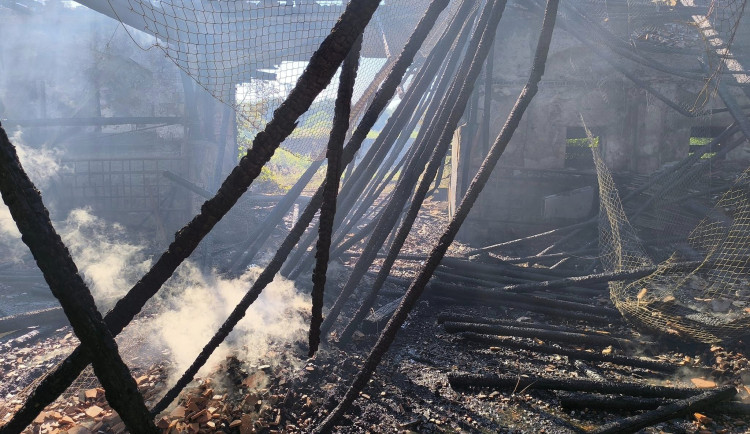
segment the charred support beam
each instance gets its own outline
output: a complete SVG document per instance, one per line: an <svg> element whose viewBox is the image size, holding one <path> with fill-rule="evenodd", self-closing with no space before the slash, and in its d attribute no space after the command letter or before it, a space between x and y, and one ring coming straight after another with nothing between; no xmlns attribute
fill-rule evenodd
<svg viewBox="0 0 750 434"><path fill-rule="evenodd" d="M573 360L580 360L592 362L605 362L619 365L639 368L668 373L673 373L678 371L682 367L668 363L653 360L617 355L605 355L600 353L554 347L555 346L544 344L534 344L516 340L509 338L470 332L460 333L461 337L470 341L517 350L525 350L545 354L552 354L565 356Z"/></svg>
<svg viewBox="0 0 750 434"><path fill-rule="evenodd" d="M226 179L215 196L204 203L199 214L176 234L175 240L150 269L105 318L106 323L114 336L127 325L179 266L195 249L200 242L213 227L231 208L259 174L263 165L269 160L278 146L294 129L299 118L310 106L319 93L327 86L355 41L362 33L379 4L379 0L364 0L350 3L332 30L311 58L307 67L286 100L274 113L273 118L255 138L252 147ZM24 405L9 422L0 429L1 434L17 431L28 425L44 407L55 399L67 388L90 361L89 355L76 349L67 359L60 364L42 380Z"/></svg>
<svg viewBox="0 0 750 434"><path fill-rule="evenodd" d="M587 287L592 285L614 281L630 280L634 280L651 274L658 270L665 273L677 273L689 271L701 264L697 261L692 261L688 262L683 262L660 268L656 266L648 267L641 267L628 270L600 273L554 280L515 285L504 286L501 291L518 292L528 292L556 288L563 288L569 286Z"/></svg>
<svg viewBox="0 0 750 434"><path fill-rule="evenodd" d="M323 187L321 186L316 192L273 258L212 338L204 347L199 355L178 381L156 405L152 411L156 413L163 411L177 397L179 393L193 378L198 371L244 316L248 307L254 302L269 283L273 280L294 246L299 240L321 205ZM342 164L349 164L352 160L367 133L377 119L378 115L390 100L407 67L412 61L414 56L442 11L448 4L448 0L433 0L403 49L401 54L384 85L379 91L353 136L345 148L343 154Z"/></svg>
<svg viewBox="0 0 750 434"><path fill-rule="evenodd" d="M408 59L410 63L415 53L410 53L405 46L400 57L401 62L394 65L388 77L374 98L373 102L349 141L347 148L352 149L351 156L346 157L349 161L353 160L354 154L360 147L363 141L392 97L400 83L409 65L405 61L404 53L409 53L410 57ZM365 164L358 166L354 174L346 177L346 181L342 188L342 192L340 210L338 215L342 216L347 208L346 204L345 195L357 185L370 161L376 159L378 149L384 149L377 142L370 147L364 158ZM313 239L313 235L309 235L298 246L281 271L282 275L290 277L296 272L295 266L299 265ZM407 97L399 106L410 101L409 95L416 95L416 91L421 82L427 83L423 79L411 86L414 91L407 91ZM393 122L397 122L401 117L394 114L386 124L386 127ZM424 66L429 69L430 65L439 66L434 62L429 62ZM422 43L421 40L411 48L417 50L414 47ZM447 49L444 45L438 43L438 47L443 47ZM431 54L431 58L440 58ZM386 137L382 134L377 137L383 136L383 141ZM413 35L417 35L416 30ZM442 36L447 37L447 33ZM424 76L429 77L426 73Z"/></svg>
<svg viewBox="0 0 750 434"><path fill-rule="evenodd" d="M580 391L607 394L616 394L647 397L681 399L695 396L701 394L702 389L657 386L628 382L605 382L586 379L562 378L550 378L529 376L486 374L480 374L453 372L448 374L448 379L452 388L459 389L472 387L483 388L501 389L515 391L534 389L543 390Z"/></svg>
<svg viewBox="0 0 750 434"><path fill-rule="evenodd" d="M436 116L431 119L429 127L420 133L415 145L420 146L422 155L412 161L412 169L406 171L399 181L393 197L378 220L377 225L339 296L330 310L323 327L324 332L330 330L339 314L359 283L401 215L398 211L402 209L411 195L412 188L422 173L422 179L413 197L403 224L399 227L397 237L379 274L387 275L409 232L437 170L437 166L442 162L442 157L447 151L450 140L467 105L476 81L494 39L499 19L504 10L505 2L497 13L498 21L491 22L488 11L492 9L489 1L485 6L470 41L465 55L454 77L443 77L443 80L450 80L450 87L446 96L440 103ZM356 316L359 322L369 310L381 286L374 286L365 302L367 307L358 311ZM460 53L456 52L451 58L450 62L457 62ZM431 154L428 145L437 142ZM382 286L385 277L375 280ZM430 156L426 169L422 169ZM353 332L353 324L348 333Z"/></svg>
<svg viewBox="0 0 750 434"><path fill-rule="evenodd" d="M431 293L454 298L476 298L486 300L490 300L494 299L500 303L507 302L527 304L532 304L538 307L545 307L551 309L586 313L592 315L596 315L616 319L620 319L620 313L615 309L603 306L596 306L592 304L567 301L526 294L518 294L483 288L461 287L434 282L430 284Z"/></svg>
<svg viewBox="0 0 750 434"><path fill-rule="evenodd" d="M336 423L367 384L377 366L395 338L399 330L423 292L433 273L439 264L456 235L467 215L490 176L492 171L513 135L526 109L538 90L538 84L543 74L557 14L558 0L549 0L545 12L542 26L528 82L522 91L506 122L479 170L472 181L455 215L431 252L427 261L407 291L401 304L388 323L366 360L362 368L338 405L314 431L329 433ZM495 7L492 25L495 28L506 3L501 0ZM483 43L491 44L494 37L494 31L491 37Z"/></svg>
<svg viewBox="0 0 750 434"><path fill-rule="evenodd" d="M549 307L539 306L532 301L524 302L516 302L494 297L483 297L479 296L471 298L457 296L455 292L448 292L434 291L429 294L433 300L446 302L453 305L475 305L480 306L487 305L502 308L508 308L532 312L543 315L546 317L555 318L566 321L577 321L584 322L591 325L601 325L605 326L617 322L619 318L610 317Z"/></svg>
<svg viewBox="0 0 750 434"><path fill-rule="evenodd" d="M657 423L669 420L689 414L693 412L707 408L716 403L730 399L737 394L737 390L732 386L724 386L717 389L709 391L669 404L657 408L657 409L608 424L593 431L591 433L602 434L625 433L632 433Z"/></svg>
<svg viewBox="0 0 750 434"><path fill-rule="evenodd" d="M435 131L436 125L440 128L446 126L436 121L446 100L452 100L450 94L445 94L447 86L451 81L448 77L456 76L461 77L465 75L465 70L453 73L461 55L465 32L461 32L455 49L446 62L438 53L433 54L426 68L444 66L432 98L425 113L425 118L430 120L428 128L421 128L417 138L412 146L413 152L405 166L391 197L386 206L366 229L373 231L363 251L363 257L359 259L338 298L330 310L322 329L325 334L337 316L342 306L360 280L363 270L369 267L372 245L377 251L385 240L399 216L411 192L415 180L423 170L428 154L427 149L431 142L425 139ZM354 186L345 185L342 194L348 194L356 199L355 193L360 191L380 164L381 158L374 158L360 175L355 174ZM423 74L413 88L414 92L405 99L404 105L416 106L421 96L416 91L427 86L433 79L432 74ZM342 247L357 238L363 238L368 235L361 230L347 241L343 241L343 237L354 222L350 221L339 233L336 251L341 251ZM395 125L383 135L384 139L380 146L383 152L392 143L397 134L410 134ZM288 278L295 278L309 267L310 259L309 255L300 262L296 270L288 274ZM440 52L451 46L452 28L445 34L446 38L440 43ZM408 119L408 110L404 110L399 116L393 115L394 123L402 126ZM454 21L460 23L465 13L469 12L470 4L460 9ZM346 210L350 209L354 204L350 196ZM348 202L344 198L342 203Z"/></svg>
<svg viewBox="0 0 750 434"><path fill-rule="evenodd" d="M659 398L647 398L631 396L619 396L595 394L562 392L558 394L561 407L566 410L581 410L585 409L609 411L625 411L652 410L669 402Z"/></svg>
<svg viewBox="0 0 750 434"><path fill-rule="evenodd" d="M95 373L105 389L106 398L132 432L156 433L157 430L128 367L121 358L114 338L96 307L95 302L68 250L53 227L40 193L25 173L18 158L15 148L10 142L4 130L0 126L0 192L22 236L23 241L29 248L53 294L59 301L76 335L82 343L85 353L91 357Z"/></svg>
<svg viewBox="0 0 750 434"><path fill-rule="evenodd" d="M308 356L312 357L317 350L320 342L320 326L323 320L322 310L328 263L338 193L341 174L341 156L346 135L349 125L349 119L353 90L359 64L359 57L362 44L362 37L360 37L343 63L336 102L333 124L327 148L328 167L323 189L323 201L321 209L318 241L316 247L316 263L312 278L313 284L312 295L312 311L309 335L309 349Z"/></svg>
<svg viewBox="0 0 750 434"><path fill-rule="evenodd" d="M581 333L585 333L577 328L553 324L530 322L522 322L515 320L492 317L484 317L464 314L442 313L437 316L437 324L443 324L447 322L465 323L490 324L515 327L522 327L534 329L548 330Z"/></svg>
<svg viewBox="0 0 750 434"><path fill-rule="evenodd" d="M563 393L558 394L561 407L567 410L581 410L586 409L600 411L623 411L630 412L642 410L652 410L664 405L670 404L674 401L656 398L648 398L624 396L620 396L580 393ZM729 402L721 402L705 407L703 411L709 414L717 414L739 416L746 416L750 415L750 404L731 401Z"/></svg>

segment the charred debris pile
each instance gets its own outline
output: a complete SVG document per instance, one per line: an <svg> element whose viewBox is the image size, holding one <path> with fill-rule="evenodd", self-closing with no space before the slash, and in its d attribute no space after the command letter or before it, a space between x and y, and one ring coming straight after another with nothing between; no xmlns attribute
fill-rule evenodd
<svg viewBox="0 0 750 434"><path fill-rule="evenodd" d="M750 366L746 345L750 322L750 208L746 160L732 158L750 138L747 108L738 98L750 96L743 60L712 26L711 10L685 2L665 2L664 8L692 21L707 43L702 70L679 71L628 45L601 26L588 25L581 5L554 0L522 2L522 11L535 17L528 70L496 137L489 136L491 97L475 137L484 137L481 162L454 193L451 209L438 198L446 157L471 159L471 154L450 152L468 112L479 106L474 90L494 91L492 69L498 30L507 20L509 1L431 0L366 99L365 108L352 104L368 32L380 0L350 1L286 97L214 193L169 169L159 173L175 191L188 191L205 202L164 251L145 263L125 296L95 301L90 279L84 279L65 235L61 234L6 131L0 129L0 193L39 270L0 263L0 283L23 288L30 299L50 289L60 306L38 305L0 318L0 369L2 373L0 433L175 432L568 432L746 432L750 417ZM730 118L732 123L688 155L647 175L611 175L595 133L581 117L583 147L590 151L598 208L572 223L488 245L455 241L472 208L495 188L492 175L540 89L555 38L562 33L586 45L641 91L687 118L712 115L702 109L686 108L623 66L625 61L706 84L724 105L714 111ZM257 221L249 233L225 243L213 235L242 197L329 83L337 87L323 178L312 195L300 199L323 160L313 163L288 193L252 210ZM199 246L222 279L244 285L225 310L213 298L202 298L192 321L216 309L219 319L193 355L177 357L178 346L145 352L152 338L143 326L154 317L161 292L186 290L173 277ZM256 309L276 279L290 280L311 297L303 316L306 339L272 342L249 363L235 348L253 352L240 321L265 319ZM397 93L400 100L371 145L358 155L371 130ZM671 41L685 36L653 31L642 38ZM728 2L728 20L744 11L745 2ZM189 325L167 320L159 325L177 332ZM248 266L266 263L247 278Z"/></svg>

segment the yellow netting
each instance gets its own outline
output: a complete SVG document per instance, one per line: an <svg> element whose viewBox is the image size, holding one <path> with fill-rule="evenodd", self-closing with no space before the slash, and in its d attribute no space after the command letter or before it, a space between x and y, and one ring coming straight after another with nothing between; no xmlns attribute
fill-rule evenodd
<svg viewBox="0 0 750 434"><path fill-rule="evenodd" d="M714 207L706 210L706 216L687 237L685 243L660 265L655 273L632 283L610 282L610 298L626 318L645 328L705 342L716 342L737 337L748 332L750 323L750 268L748 262L750 251L750 196L748 170L742 173ZM625 213L616 187L598 149L592 147L599 182L600 198L600 221L599 230L603 264L608 271L626 270L653 264ZM665 178L657 189L653 208L667 208L704 175L709 165L706 160L701 160L695 165L686 165ZM698 259L699 265L686 272L674 272L674 265ZM662 228L669 232L669 224Z"/></svg>

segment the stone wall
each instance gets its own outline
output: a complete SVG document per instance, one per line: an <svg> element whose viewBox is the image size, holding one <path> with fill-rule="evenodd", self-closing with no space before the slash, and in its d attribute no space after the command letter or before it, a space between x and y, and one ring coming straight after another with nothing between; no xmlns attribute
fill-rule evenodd
<svg viewBox="0 0 750 434"><path fill-rule="evenodd" d="M569 192L587 185L596 186L592 159L589 167L574 169L566 168L566 140L571 132L582 132L583 121L598 139L605 162L614 173L649 174L665 164L687 156L692 126L700 125L727 126L732 122L727 113L699 119L684 116L633 83L596 54L558 27L555 32L544 77L539 92L527 110L490 181L470 215L460 235L464 241L486 243L504 240L573 221L569 213L559 218L544 216L545 197ZM467 110L463 126L454 140L453 163L457 162L451 177L451 209L455 209L466 187L464 181L474 176L489 146L497 136L527 78L539 27L538 18L517 9L510 9L504 18L495 43L489 142L482 140L479 131L483 120L484 85L481 81L476 84L475 106ZM655 72L641 65L629 63L630 72L672 100L681 102L697 100L700 89L682 79ZM579 203L581 218L596 211L596 200ZM721 103L711 99L705 108L722 107ZM697 65L684 65L694 70ZM664 55L660 60L670 62Z"/></svg>

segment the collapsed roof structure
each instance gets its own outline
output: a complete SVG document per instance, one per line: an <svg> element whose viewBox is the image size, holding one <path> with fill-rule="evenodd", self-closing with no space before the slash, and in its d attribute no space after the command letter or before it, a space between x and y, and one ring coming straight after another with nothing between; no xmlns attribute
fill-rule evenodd
<svg viewBox="0 0 750 434"><path fill-rule="evenodd" d="M82 345L27 390L26 400L4 418L1 433L23 430L91 364L109 403L131 432L158 432L154 419L176 400L278 274L299 282L312 273L308 356L335 335L339 345L347 345L379 301L384 284L400 280L391 273L428 198L444 193L449 213L397 299L384 304L382 330L347 391L309 427L317 432L331 432L361 393L426 289L440 299L498 300L509 305L543 305L545 298L524 293L562 287L571 289L553 302L570 308L605 281L614 307L637 328L709 343L738 339L748 333L747 190L743 161L750 125L746 112L750 86L745 0L669 1L449 1L270 2L83 0L82 4L123 24L134 43L160 50L179 71L179 79L158 85L147 116L118 106L117 89L161 80L131 59L109 53L98 56L93 76L113 76L106 86L97 81L91 116L50 117L48 97L44 78L33 89L40 102L39 116L26 116L22 104L31 90L10 84L29 80L19 73L3 83L3 126L27 128L58 126L87 129L97 144L129 125L127 155L113 157L94 146L84 155L68 156L58 213L86 204L129 227L150 226L155 239L170 242L105 315L55 227L8 134L0 133L0 190L18 229ZM157 402L145 402L114 341L200 245L204 272L213 268L225 276L242 276L253 263L267 262L195 358ZM217 231L279 150L305 156L310 163L258 224L229 225L232 241L220 258L210 247L223 241ZM703 393L677 392L672 410L602 427L600 432L638 426L732 397L737 391L728 386ZM354 248L357 254L338 294L323 308L333 287L328 265ZM517 333L465 319L445 322L445 331L475 334ZM453 373L448 379L454 388L505 384L502 379ZM19 1L0 2L0 8L34 16L34 8L59 8L53 13L70 14L73 8ZM606 307L580 307L579 319L601 323ZM346 311L376 261L375 277L352 312ZM472 245L462 260L447 254L457 237ZM182 107L159 104L182 88ZM547 242L542 249L513 256L517 247ZM232 156L243 133L248 144L238 161ZM20 55L26 42L5 49L7 58ZM714 167L742 168L720 177ZM714 206L695 200L723 195ZM39 132L39 143L61 140ZM457 282L473 286L457 295ZM154 141L138 149L139 136ZM289 231L283 220L294 209ZM34 71L40 78L57 71ZM271 247L271 259L260 257ZM326 162L325 175L316 174Z"/></svg>

